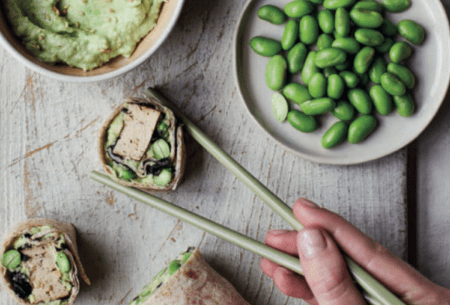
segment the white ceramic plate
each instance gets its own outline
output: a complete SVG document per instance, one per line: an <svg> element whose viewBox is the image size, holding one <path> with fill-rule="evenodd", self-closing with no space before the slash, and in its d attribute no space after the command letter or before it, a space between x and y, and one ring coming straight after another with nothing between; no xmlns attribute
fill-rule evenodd
<svg viewBox="0 0 450 305"><path fill-rule="evenodd" d="M238 88L245 105L254 120L277 142L289 150L303 157L319 163L344 165L361 163L383 157L400 149L412 141L425 129L437 112L445 96L448 86L450 74L450 40L449 23L444 8L439 0L415 0L409 10L399 14L388 14L387 18L396 23L403 19L413 19L424 27L426 32L426 39L421 46L414 46L414 53L408 65L416 76L417 84L413 91L413 95L416 105L416 110L414 115L408 118L404 118L398 115L395 110L388 116L383 116L376 114L378 125L375 131L364 141L359 144L351 144L346 142L330 150L323 149L320 142L323 135L333 123L337 121L330 113L319 117L321 127L313 133L302 133L293 128L288 122L279 123L275 120L271 106L271 98L274 92L269 89L265 82L265 67L269 59L258 55L252 51L249 45L251 38L255 36L265 36L280 40L284 29L284 25L277 26L257 18L257 10L263 5L272 4L281 8L293 0L250 0L246 6L241 16L235 35L235 72ZM293 81L300 81L299 76L294 76Z"/></svg>

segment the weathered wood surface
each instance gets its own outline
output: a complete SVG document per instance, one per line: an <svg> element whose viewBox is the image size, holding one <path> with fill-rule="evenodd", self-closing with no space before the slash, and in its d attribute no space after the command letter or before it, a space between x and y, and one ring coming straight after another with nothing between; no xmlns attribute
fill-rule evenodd
<svg viewBox="0 0 450 305"><path fill-rule="evenodd" d="M1 102L0 121L0 186L1 190L0 213L0 231L4 233L19 220L35 217L47 217L71 222L77 227L81 257L93 284L82 288L76 304L127 304L163 265L189 245L199 246L210 264L237 287L238 291L252 304L299 304L303 302L283 296L260 270L258 257L97 184L88 178L90 171L101 168L96 149L98 132L103 120L122 99L130 95L140 95L147 86L156 86L206 132L216 142L281 198L291 204L300 196L307 197L340 214L398 255L404 256L406 249L405 193L406 183L406 154L404 150L377 161L355 166L330 166L311 163L283 150L262 132L250 119L237 95L232 68L233 33L238 16L244 5L243 1L187 0L178 24L169 38L149 61L126 75L106 82L87 84L62 83L39 75L23 67L4 50L0 49L1 70L0 89ZM162 197L261 241L270 228L287 228L283 221L213 158L191 139L188 143L188 162L184 180L178 190ZM0 288L0 304L11 304L4 288Z"/></svg>

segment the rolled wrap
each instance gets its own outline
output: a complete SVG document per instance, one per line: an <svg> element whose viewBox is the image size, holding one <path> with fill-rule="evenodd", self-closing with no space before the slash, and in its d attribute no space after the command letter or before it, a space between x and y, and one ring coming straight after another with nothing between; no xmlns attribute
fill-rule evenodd
<svg viewBox="0 0 450 305"><path fill-rule="evenodd" d="M74 227L70 224L48 219L29 219L17 224L5 237L0 252L2 259L5 253L14 248L14 242L26 234L33 235L32 246L23 246L18 249L23 257L22 252L37 248L41 248L41 256L48 255L53 255L57 253L55 247L62 246L56 244L56 240L52 238L40 240L42 237L54 234L61 240L59 236L63 235L65 244L59 252L64 252L70 262L70 281L72 287L68 296L64 298L68 305L73 304L80 288L78 276L82 278L86 283L90 285L90 281L86 275L81 263L76 243L76 235ZM0 272L3 284L7 286L9 292L19 304L36 304L45 303L45 301L30 302L28 298L23 299L18 297L12 289L11 272L0 263ZM37 277L43 273L38 266L30 272L28 278ZM34 228L41 228L45 228L38 232L30 234ZM51 250L54 253L45 253L47 249Z"/></svg>

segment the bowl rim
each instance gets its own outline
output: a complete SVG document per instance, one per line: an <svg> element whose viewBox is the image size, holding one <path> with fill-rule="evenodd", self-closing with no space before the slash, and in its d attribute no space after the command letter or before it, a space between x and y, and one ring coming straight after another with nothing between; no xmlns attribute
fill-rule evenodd
<svg viewBox="0 0 450 305"><path fill-rule="evenodd" d="M4 34L0 31L0 45L4 48L17 60L28 68L43 75L60 81L76 83L86 83L103 81L111 79L126 73L132 70L147 60L164 42L172 31L181 13L185 0L178 0L178 3L173 15L166 28L153 46L137 59L129 64L116 70L99 75L89 76L74 76L62 74L48 70L30 61L13 47L6 38Z"/></svg>

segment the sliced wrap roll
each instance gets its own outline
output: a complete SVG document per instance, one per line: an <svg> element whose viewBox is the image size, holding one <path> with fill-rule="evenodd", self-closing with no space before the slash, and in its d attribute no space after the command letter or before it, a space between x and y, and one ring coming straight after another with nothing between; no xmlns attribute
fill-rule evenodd
<svg viewBox="0 0 450 305"><path fill-rule="evenodd" d="M230 283L207 264L197 248L189 247L186 251L180 254L178 258L173 261L156 275L152 282L144 287L142 292L131 301L128 305L249 305Z"/></svg>
<svg viewBox="0 0 450 305"><path fill-rule="evenodd" d="M124 104L119 105L106 121L101 130L99 145L99 151L101 162L107 174L120 184L137 188L150 193L159 192L165 192L176 189L184 173L186 153L182 126L179 125L173 112L153 99L129 97Z"/></svg>
<svg viewBox="0 0 450 305"><path fill-rule="evenodd" d="M0 253L2 260L0 267L2 282L7 286L9 291L20 304L57 305L68 305L73 304L80 288L79 275L87 284L91 284L81 264L76 244L75 228L71 225L48 219L30 219L20 223L6 235Z"/></svg>

